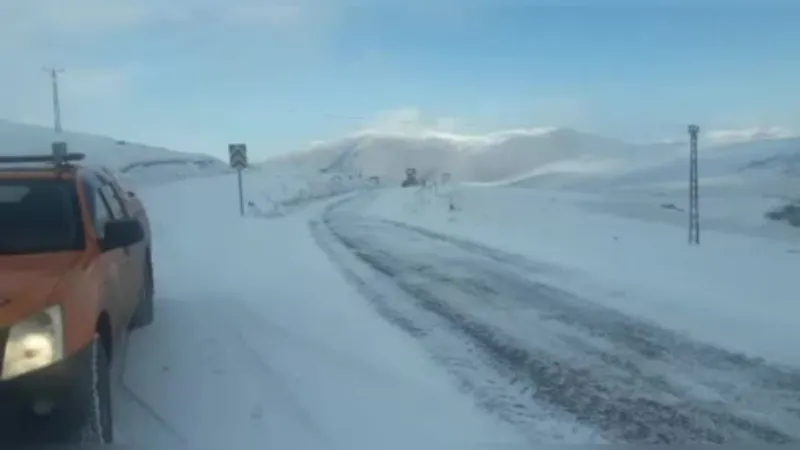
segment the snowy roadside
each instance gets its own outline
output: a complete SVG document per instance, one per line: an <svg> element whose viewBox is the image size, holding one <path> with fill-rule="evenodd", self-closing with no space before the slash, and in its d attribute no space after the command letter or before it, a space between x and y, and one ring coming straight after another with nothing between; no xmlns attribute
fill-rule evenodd
<svg viewBox="0 0 800 450"><path fill-rule="evenodd" d="M384 321L338 272L315 243L306 222L319 214L324 203L310 206L287 217L268 220L239 218L234 177L214 177L183 182L140 191L152 217L155 240L154 256L157 288L155 325L131 335L124 379L125 384L140 402L139 410L151 410L146 422L128 411L129 422L118 424L130 444L184 443L191 447L220 446L235 448L353 449L393 449L492 448L526 444L526 440L511 427L479 410L470 397L458 391L442 368L435 364L414 340Z"/></svg>
<svg viewBox="0 0 800 450"><path fill-rule="evenodd" d="M710 344L781 363L800 366L800 356L792 343L800 341L800 312L793 283L800 265L800 254L789 252L785 243L710 231L704 233L702 247L687 247L685 229L667 224L646 222L594 213L551 195L545 196L528 189L461 188L453 192L458 209L449 211L447 195L437 196L431 191L421 194L411 190L389 190L351 205L360 214L403 222L462 238L559 266L574 272L568 288L579 295L635 316L642 317Z"/></svg>
<svg viewBox="0 0 800 450"><path fill-rule="evenodd" d="M777 196L773 197L751 194L731 195L727 193L716 195L705 192L701 200L701 224L704 235L706 230L738 235L742 237L782 241L790 248L800 242L800 229L789 227L786 223L767 219L764 214L786 205L789 199ZM667 224L685 229L687 222L688 199L685 192L672 189L654 193L631 191L620 191L597 194L557 193L556 197L577 205L593 213L621 217L645 222Z"/></svg>

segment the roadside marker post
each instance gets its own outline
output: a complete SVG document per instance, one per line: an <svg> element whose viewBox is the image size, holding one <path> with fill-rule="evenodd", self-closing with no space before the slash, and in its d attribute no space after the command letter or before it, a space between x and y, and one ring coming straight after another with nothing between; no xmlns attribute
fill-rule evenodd
<svg viewBox="0 0 800 450"><path fill-rule="evenodd" d="M238 188L239 196L240 214L243 218L245 214L243 192L243 186L242 171L248 167L247 154L247 149L246 144L229 144L229 162L231 167L237 171L238 179Z"/></svg>

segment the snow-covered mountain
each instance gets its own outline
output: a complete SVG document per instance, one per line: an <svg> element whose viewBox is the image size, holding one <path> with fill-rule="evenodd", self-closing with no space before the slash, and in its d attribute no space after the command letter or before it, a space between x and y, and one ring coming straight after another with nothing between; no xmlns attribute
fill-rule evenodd
<svg viewBox="0 0 800 450"><path fill-rule="evenodd" d="M201 174L225 173L229 170L226 163L209 155L183 152L133 143L107 137L82 133L68 132L57 134L50 128L21 124L0 120L0 155L19 155L49 154L53 141L66 141L70 152L86 153L86 163L101 165L126 174L133 178L141 178L146 177L148 181L161 181Z"/></svg>
<svg viewBox="0 0 800 450"><path fill-rule="evenodd" d="M404 178L406 168L413 167L421 174L448 172L461 181L533 187L564 188L592 191L619 188L656 189L684 188L688 175L688 151L686 143L635 144L570 129L553 128L502 132L479 136L468 136L438 133L425 133L412 135L372 132L361 133L340 139L316 144L309 149L270 160L267 164L289 164L314 170L359 173L395 182ZM725 145L706 145L700 137L700 175L705 185L742 185L772 193L794 193L800 170L800 138L772 138Z"/></svg>
<svg viewBox="0 0 800 450"><path fill-rule="evenodd" d="M313 167L320 170L333 170L343 172L360 171L366 176L378 176L389 179L403 179L407 167L416 168L419 173L436 172L450 172L454 178L466 181L495 181L515 177L549 164L571 160L590 161L595 164L611 164L621 159L639 158L651 146L640 146L569 129L534 129L505 131L481 136L471 136L437 133L424 133L413 135L390 133L366 132L332 141L319 143L304 151L290 154L269 161L270 163L287 162Z"/></svg>
<svg viewBox="0 0 800 450"><path fill-rule="evenodd" d="M698 159L700 182L704 193L730 195L747 194L776 197L795 197L800 195L800 138L781 138L756 141L711 147L700 147ZM687 185L689 169L688 150L684 147L677 154L672 154L660 161L653 159L652 163L623 165L574 180L568 187L575 189L590 191L613 189L658 192L684 191ZM524 186L537 186L539 180L533 178L523 181Z"/></svg>

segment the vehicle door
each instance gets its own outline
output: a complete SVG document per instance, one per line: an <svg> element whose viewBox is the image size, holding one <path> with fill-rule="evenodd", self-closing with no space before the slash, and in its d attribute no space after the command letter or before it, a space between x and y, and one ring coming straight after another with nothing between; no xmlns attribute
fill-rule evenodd
<svg viewBox="0 0 800 450"><path fill-rule="evenodd" d="M120 287L123 294L122 302L119 306L122 315L126 323L131 319L134 313L143 288L144 252L142 243L111 251L120 253L119 257L121 262L120 269ZM112 220L119 220L131 218L119 193L108 179L101 178L102 185L99 190L101 198L109 208Z"/></svg>
<svg viewBox="0 0 800 450"><path fill-rule="evenodd" d="M94 269L101 272L103 277L102 294L105 305L110 315L113 330L116 335L126 330L127 316L125 305L129 295L125 286L128 257L122 248L109 251L102 252L94 263L98 266ZM114 218L108 202L101 193L101 184L88 184L87 194L91 199L93 214L93 226L99 244L105 238L105 225Z"/></svg>

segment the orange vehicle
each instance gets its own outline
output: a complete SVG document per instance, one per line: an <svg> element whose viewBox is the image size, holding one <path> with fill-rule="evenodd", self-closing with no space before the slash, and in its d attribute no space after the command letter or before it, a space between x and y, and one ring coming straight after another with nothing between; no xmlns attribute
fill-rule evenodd
<svg viewBox="0 0 800 450"><path fill-rule="evenodd" d="M85 155L57 152L55 143L53 155L0 157L0 441L57 443L70 442L108 443L113 441L110 365L117 355L115 351L129 330L149 324L153 319L153 285L150 230L147 214L133 193L123 190L110 171L77 164Z"/></svg>

